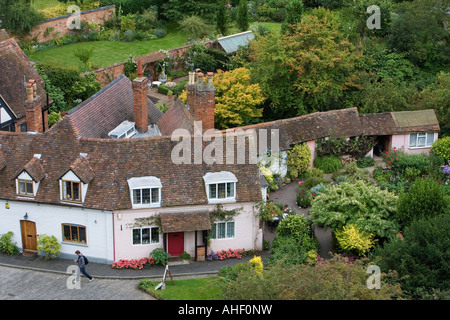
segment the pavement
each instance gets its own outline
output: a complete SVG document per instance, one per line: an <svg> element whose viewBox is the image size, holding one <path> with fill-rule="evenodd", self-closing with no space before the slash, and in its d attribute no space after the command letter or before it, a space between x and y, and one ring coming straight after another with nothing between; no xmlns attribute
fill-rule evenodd
<svg viewBox="0 0 450 320"><path fill-rule="evenodd" d="M22 254L11 256L5 255L0 253L0 266L24 269L35 271L56 273L57 274L70 274L69 267L76 265L73 260L57 258L50 260L45 260L43 256L36 255L32 256L25 256ZM135 280L147 278L157 280L161 280L164 274L165 266L159 265L152 266L140 270L126 269L115 269L109 264L89 262L85 270L96 279L116 279ZM214 276L224 266L233 266L238 263L250 261L254 255L244 256L240 259L233 258L222 260L204 261L200 262L192 261L187 264L183 264L169 265L169 271L174 279ZM255 255L262 257L263 262L267 260L270 254L269 250L261 252L255 252Z"/></svg>

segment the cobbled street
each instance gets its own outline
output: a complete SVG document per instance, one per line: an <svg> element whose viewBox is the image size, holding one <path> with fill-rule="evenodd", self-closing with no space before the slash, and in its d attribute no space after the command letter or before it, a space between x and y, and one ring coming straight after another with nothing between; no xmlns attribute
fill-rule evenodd
<svg viewBox="0 0 450 320"><path fill-rule="evenodd" d="M123 280L95 279L90 283L87 278L81 277L81 289L69 289L67 285L67 281L71 275L58 274L26 270L22 269L0 266L0 300L155 300L153 297L137 288L138 280Z"/></svg>

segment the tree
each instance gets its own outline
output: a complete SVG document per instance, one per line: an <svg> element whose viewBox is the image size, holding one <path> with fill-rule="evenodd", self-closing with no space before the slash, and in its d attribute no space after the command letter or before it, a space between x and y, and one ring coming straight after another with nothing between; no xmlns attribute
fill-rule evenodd
<svg viewBox="0 0 450 320"><path fill-rule="evenodd" d="M422 298L425 292L432 293L434 289L449 293L450 289L449 255L450 241L450 215L446 214L429 219L424 219L418 220L406 228L403 235L403 239L399 237L394 238L392 241L385 243L383 247L376 247L370 259L384 271L394 270L398 273L399 279L395 282L401 284L402 290L409 293L413 299Z"/></svg>
<svg viewBox="0 0 450 320"><path fill-rule="evenodd" d="M182 32L195 38L197 38L201 37L205 35L209 32L209 27L202 18L196 15L192 15L190 16L185 16L179 23L179 28Z"/></svg>
<svg viewBox="0 0 450 320"><path fill-rule="evenodd" d="M237 15L236 22L239 29L243 32L248 30L249 26L248 4L247 0L240 0L237 9Z"/></svg>
<svg viewBox="0 0 450 320"><path fill-rule="evenodd" d="M252 124L258 118L262 116L262 109L258 107L265 99L258 84L252 83L248 69L244 68L238 68L231 71L226 71L218 70L214 77L214 85L216 89L215 106L215 120L217 127L222 129L237 126Z"/></svg>
<svg viewBox="0 0 450 320"><path fill-rule="evenodd" d="M219 0L216 15L216 28L218 32L224 36L228 35L228 18L226 8L226 1L224 0Z"/></svg>
<svg viewBox="0 0 450 320"><path fill-rule="evenodd" d="M311 15L304 16L298 25L293 26L292 33L287 33L280 38L275 35L263 37L251 43L253 61L250 65L252 72L252 79L260 84L266 97L271 100L271 111L282 117L290 117L318 111L325 111L336 108L336 100L343 99L346 92L359 87L358 80L357 64L361 55L358 49L348 41L340 30L334 14L327 10L320 8L312 11Z"/></svg>
<svg viewBox="0 0 450 320"><path fill-rule="evenodd" d="M19 36L24 36L30 32L33 28L35 26L44 20L44 15L36 11L27 1L23 0L0 0L0 28L4 28L9 31Z"/></svg>
<svg viewBox="0 0 450 320"><path fill-rule="evenodd" d="M281 29L282 34L288 33L292 33L293 32L293 28L292 26L297 24L301 21L304 9L302 0L290 0L290 1L286 7L287 13L285 20L282 24Z"/></svg>
<svg viewBox="0 0 450 320"><path fill-rule="evenodd" d="M307 170L311 165L311 151L309 147L306 143L302 143L304 144L299 144L295 145L292 149L287 152L287 161L286 161L291 177L295 179L301 174L307 171Z"/></svg>

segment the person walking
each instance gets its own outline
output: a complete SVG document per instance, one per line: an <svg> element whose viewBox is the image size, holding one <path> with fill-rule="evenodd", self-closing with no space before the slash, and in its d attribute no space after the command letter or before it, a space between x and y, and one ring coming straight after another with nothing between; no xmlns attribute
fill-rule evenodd
<svg viewBox="0 0 450 320"><path fill-rule="evenodd" d="M79 271L77 277L77 281L81 280L80 279L80 272L89 279L90 282L95 279L92 276L87 273L85 267L86 269L84 257L80 251L78 250L74 253L76 253L78 257L74 262L77 262L79 269Z"/></svg>

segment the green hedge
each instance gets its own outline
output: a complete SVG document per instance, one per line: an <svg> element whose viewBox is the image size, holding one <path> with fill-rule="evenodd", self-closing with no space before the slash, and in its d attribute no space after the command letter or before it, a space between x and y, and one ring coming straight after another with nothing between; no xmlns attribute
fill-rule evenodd
<svg viewBox="0 0 450 320"><path fill-rule="evenodd" d="M166 84L161 84L158 88L158 93L162 94L167 95L169 91L173 91L173 95L180 95L181 93L185 88L185 84L186 84L188 80L183 80L173 88L168 88L164 85Z"/></svg>

